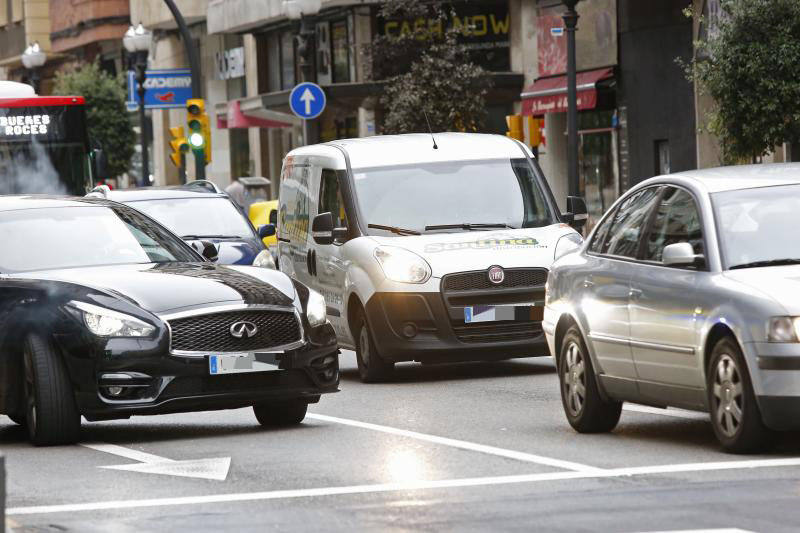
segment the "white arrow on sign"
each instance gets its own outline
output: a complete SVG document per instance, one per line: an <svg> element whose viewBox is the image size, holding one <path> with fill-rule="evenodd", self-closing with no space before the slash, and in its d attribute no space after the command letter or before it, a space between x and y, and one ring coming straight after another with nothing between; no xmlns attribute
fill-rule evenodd
<svg viewBox="0 0 800 533"><path fill-rule="evenodd" d="M316 99L310 89L306 88L300 98L301 101L305 103L305 115L311 115L311 103L315 101Z"/></svg>
<svg viewBox="0 0 800 533"><path fill-rule="evenodd" d="M140 462L127 465L101 466L99 468L111 469L144 473L167 475L224 481L227 477L231 461L231 457L177 461L116 445L104 443L80 443L84 447L134 460Z"/></svg>

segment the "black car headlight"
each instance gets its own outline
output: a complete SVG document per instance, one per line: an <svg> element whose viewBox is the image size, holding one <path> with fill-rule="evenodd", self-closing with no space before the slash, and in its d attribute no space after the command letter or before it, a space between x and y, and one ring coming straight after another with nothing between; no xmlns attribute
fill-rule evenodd
<svg viewBox="0 0 800 533"><path fill-rule="evenodd" d="M315 327L325 324L327 320L327 312L325 299L321 294L313 290L309 289L309 294L306 309L306 316L310 326Z"/></svg>
<svg viewBox="0 0 800 533"><path fill-rule="evenodd" d="M92 334L102 337L147 337L153 334L156 330L155 326L137 318L120 312L84 302L72 301L67 304L68 309L74 314L79 316L81 320Z"/></svg>

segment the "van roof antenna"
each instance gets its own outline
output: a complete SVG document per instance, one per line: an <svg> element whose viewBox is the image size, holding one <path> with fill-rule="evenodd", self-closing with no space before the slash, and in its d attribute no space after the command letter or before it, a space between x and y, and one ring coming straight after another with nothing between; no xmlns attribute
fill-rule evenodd
<svg viewBox="0 0 800 533"><path fill-rule="evenodd" d="M423 108L423 113L425 117L429 132L432 138L433 142L433 149L437 151L438 147L433 134L427 114L425 110Z"/></svg>

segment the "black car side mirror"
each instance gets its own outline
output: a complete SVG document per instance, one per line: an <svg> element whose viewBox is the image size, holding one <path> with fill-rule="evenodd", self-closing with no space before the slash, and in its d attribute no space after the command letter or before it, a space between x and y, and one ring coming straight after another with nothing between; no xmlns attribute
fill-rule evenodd
<svg viewBox="0 0 800 533"><path fill-rule="evenodd" d="M278 213L276 209L272 209L269 214L269 224L271 224L275 226L277 226L278 218Z"/></svg>
<svg viewBox="0 0 800 533"><path fill-rule="evenodd" d="M209 241L201 240L196 248L201 248L198 250L205 259L210 262L216 262L218 259L218 254L219 252L217 246L213 243Z"/></svg>
<svg viewBox="0 0 800 533"><path fill-rule="evenodd" d="M271 224L261 225L257 230L258 236L262 239L273 236L277 233L276 232L275 225L270 223Z"/></svg>
<svg viewBox="0 0 800 533"><path fill-rule="evenodd" d="M577 196L567 196L567 212L563 213L562 215L565 220L565 222L575 229L580 231L587 222L588 218L588 211L584 199Z"/></svg>
<svg viewBox="0 0 800 533"><path fill-rule="evenodd" d="M320 245L329 245L334 243L334 228L332 213L328 212L317 215L313 220L312 225L312 236L315 242Z"/></svg>

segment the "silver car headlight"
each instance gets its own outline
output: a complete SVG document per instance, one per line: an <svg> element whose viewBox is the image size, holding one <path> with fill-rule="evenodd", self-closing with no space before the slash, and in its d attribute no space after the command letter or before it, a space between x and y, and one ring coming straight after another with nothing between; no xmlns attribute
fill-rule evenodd
<svg viewBox="0 0 800 533"><path fill-rule="evenodd" d="M784 316L780 317L773 317L768 321L767 328L767 337L769 342L793 343L800 342L800 317L795 317Z"/></svg>
<svg viewBox="0 0 800 533"><path fill-rule="evenodd" d="M271 253L269 250L262 250L256 257L253 262L253 266L272 269L276 271L276 265Z"/></svg>
<svg viewBox="0 0 800 533"><path fill-rule="evenodd" d="M325 324L327 320L327 316L326 303L324 297L319 293L313 290L309 289L309 295L306 308L306 316L310 326L315 327Z"/></svg>
<svg viewBox="0 0 800 533"><path fill-rule="evenodd" d="M558 241L555 248L554 261L573 251L579 249L583 242L583 239L581 235L577 233L569 233L569 234L562 236Z"/></svg>
<svg viewBox="0 0 800 533"><path fill-rule="evenodd" d="M403 283L413 283L418 284L425 283L430 278L432 273L430 265L423 258L416 254L403 248L391 246L380 246L375 249L374 255L380 265L386 278L393 281Z"/></svg>
<svg viewBox="0 0 800 533"><path fill-rule="evenodd" d="M81 319L92 334L102 337L148 337L156 330L154 326L135 317L109 309L84 302L72 301L68 305L73 311L79 314Z"/></svg>

